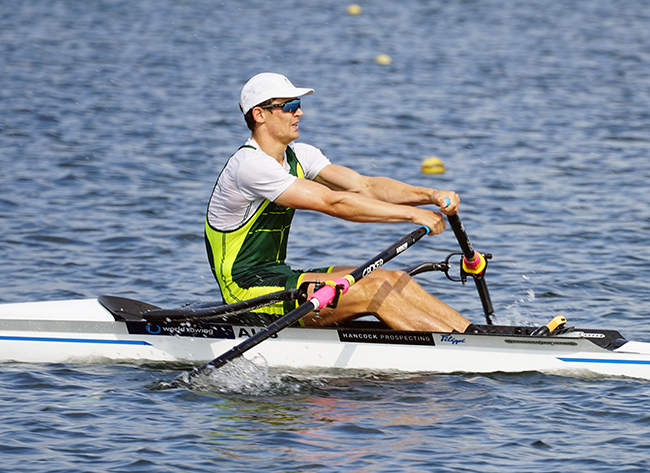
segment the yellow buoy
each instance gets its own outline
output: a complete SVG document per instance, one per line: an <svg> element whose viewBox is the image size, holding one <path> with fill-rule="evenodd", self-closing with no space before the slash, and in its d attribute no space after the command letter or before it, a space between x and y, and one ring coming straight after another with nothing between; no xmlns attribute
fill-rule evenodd
<svg viewBox="0 0 650 473"><path fill-rule="evenodd" d="M423 160L422 165L422 172L428 174L440 174L445 172L445 168L444 164L442 160L436 157L430 157Z"/></svg>
<svg viewBox="0 0 650 473"><path fill-rule="evenodd" d="M347 13L350 15L356 16L361 14L362 10L361 6L357 4L350 4L347 9Z"/></svg>
<svg viewBox="0 0 650 473"><path fill-rule="evenodd" d="M385 54L378 54L375 59L376 63L380 64L381 65L389 65L392 63L392 59L389 55Z"/></svg>

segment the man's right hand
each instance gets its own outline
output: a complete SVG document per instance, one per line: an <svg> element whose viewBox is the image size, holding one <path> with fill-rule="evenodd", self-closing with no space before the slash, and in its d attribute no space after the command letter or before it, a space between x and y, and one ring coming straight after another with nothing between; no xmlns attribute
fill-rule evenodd
<svg viewBox="0 0 650 473"><path fill-rule="evenodd" d="M443 232L446 227L446 223L444 218L442 214L437 212L432 211L425 209L416 209L419 211L415 218L412 222L418 225L425 225L431 230L431 234L439 234Z"/></svg>

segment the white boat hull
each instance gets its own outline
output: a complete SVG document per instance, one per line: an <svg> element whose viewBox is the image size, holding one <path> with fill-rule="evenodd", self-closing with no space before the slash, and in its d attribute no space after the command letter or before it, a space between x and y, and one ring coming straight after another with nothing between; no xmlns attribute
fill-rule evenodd
<svg viewBox="0 0 650 473"><path fill-rule="evenodd" d="M519 335L451 334L420 332L400 332L357 326L349 328L288 328L247 352L247 359L261 354L270 367L298 369L334 369L369 370L377 372L476 373L536 371L564 375L608 375L650 379L650 343L628 342L613 350L604 348L592 341L605 335L580 330L555 337L535 337ZM60 363L149 362L178 362L198 364L210 361L250 336L260 328L222 324L156 323L117 320L97 299L0 305L0 362Z"/></svg>

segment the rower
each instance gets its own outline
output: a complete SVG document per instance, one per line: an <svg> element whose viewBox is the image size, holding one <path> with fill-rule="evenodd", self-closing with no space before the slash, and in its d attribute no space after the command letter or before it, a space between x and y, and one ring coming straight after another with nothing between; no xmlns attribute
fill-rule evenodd
<svg viewBox="0 0 650 473"><path fill-rule="evenodd" d="M433 235L441 233L446 225L441 213L420 207L434 204L447 216L458 212L459 198L455 192L413 186L390 178L365 176L347 167L331 163L318 148L298 141L299 122L303 114L301 98L315 93L312 88L297 88L283 74L261 73L250 79L241 90L240 107L252 136L230 157L219 176L210 199L205 224L206 245L211 268L221 290L225 303L231 304L278 291L298 288L303 281L335 280L348 274L350 267L334 266L305 270L293 269L285 263L289 230L295 210L312 210L354 222L409 222L427 227ZM405 272L379 269L354 285L335 307L328 307L302 318L300 324L307 326L331 326L350 320L360 315L372 313L392 329L449 332L464 332L471 323L454 309L429 294ZM286 301L260 310L279 318L296 307L295 301Z"/></svg>

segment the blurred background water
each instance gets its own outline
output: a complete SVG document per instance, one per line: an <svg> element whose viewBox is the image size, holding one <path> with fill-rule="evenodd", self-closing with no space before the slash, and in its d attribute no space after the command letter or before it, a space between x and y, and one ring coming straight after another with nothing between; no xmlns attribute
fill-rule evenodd
<svg viewBox="0 0 650 473"><path fill-rule="evenodd" d="M370 175L389 175L410 183L457 191L462 199L461 216L476 249L494 254L487 277L499 323L541 324L562 313L575 325L614 328L633 339L650 341L650 253L647 236L650 225L650 105L650 7L632 0L564 1L479 0L371 2L357 16L346 14L348 2L127 0L0 1L0 260L2 264L0 302L73 299L112 294L166 306L221 298L206 261L202 231L206 202L223 163L248 137L237 103L242 84L262 70L285 73L296 85L316 88L316 94L304 100L300 139L319 147L331 160ZM175 377L178 367L3 364L0 371L3 398L0 469L6 471L250 471L262 468L274 471L648 471L648 383L618 379L574 379L535 374L516 375L389 377L367 372L345 377L313 373L265 373L212 393L156 390L155 380ZM295 218L288 261L298 267L361 263L413 229L407 224L360 225L304 211ZM421 284L477 323L483 318L476 292L435 275L420 276ZM451 231L425 240L390 264L394 267L441 260L457 247ZM446 173L428 176L419 171L422 159L435 155L445 161ZM376 64L377 54L389 54L392 64Z"/></svg>

